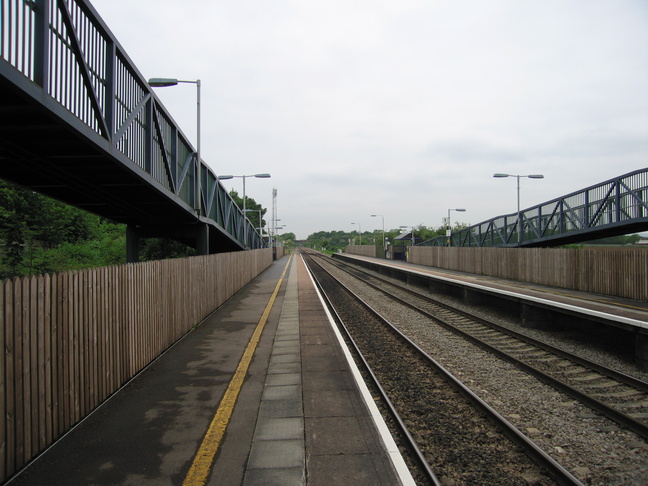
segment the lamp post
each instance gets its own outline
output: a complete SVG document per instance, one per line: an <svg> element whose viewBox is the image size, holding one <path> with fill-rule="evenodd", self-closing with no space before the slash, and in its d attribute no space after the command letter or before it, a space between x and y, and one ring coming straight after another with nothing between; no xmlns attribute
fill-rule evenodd
<svg viewBox="0 0 648 486"><path fill-rule="evenodd" d="M447 228L446 234L447 238L447 246L450 247L451 245L451 223L450 212L452 211L463 212L467 211L463 208L458 208L454 209L448 209Z"/></svg>
<svg viewBox="0 0 648 486"><path fill-rule="evenodd" d="M520 208L520 178L526 177L532 179L543 179L544 175L540 174L522 175L515 175L509 174L497 173L492 176L496 178L517 177L517 220L518 238L517 245L520 246L522 242L523 235Z"/></svg>
<svg viewBox="0 0 648 486"><path fill-rule="evenodd" d="M201 194L202 191L201 186L201 83L200 79L194 80L180 80L173 78L152 78L148 80L148 84L152 87L167 87L176 85L182 83L196 84L197 90L197 151L196 155L197 161L195 168L196 188L194 199L194 209L198 212L198 216L201 216L201 207L202 209Z"/></svg>
<svg viewBox="0 0 648 486"><path fill-rule="evenodd" d="M269 178L272 176L267 173L258 173L260 174L244 175L228 175L218 176L218 180L223 180L237 178L243 178L243 213L245 219L246 217L246 206L245 183L245 179L249 177L260 178ZM244 248L248 250L247 241L247 226L248 225L244 224Z"/></svg>
<svg viewBox="0 0 648 486"><path fill-rule="evenodd" d="M275 228L277 245L279 242L279 230L285 229L286 225L280 225L282 226L276 226ZM282 241L282 245L280 246L284 246Z"/></svg>
<svg viewBox="0 0 648 486"><path fill-rule="evenodd" d="M372 214L371 217L381 217L382 221L382 244L384 250L385 245L385 241L384 222L384 215Z"/></svg>
<svg viewBox="0 0 648 486"><path fill-rule="evenodd" d="M282 220L274 217L270 228L270 236L271 240L274 238L275 243L276 241L277 229L278 229L282 228L278 225L278 222ZM273 244L272 242L270 243Z"/></svg>
<svg viewBox="0 0 648 486"><path fill-rule="evenodd" d="M360 223L356 223L352 222L351 224L353 225L357 224L359 228L359 236L360 234L359 240L359 244L362 245L362 234L361 227Z"/></svg>

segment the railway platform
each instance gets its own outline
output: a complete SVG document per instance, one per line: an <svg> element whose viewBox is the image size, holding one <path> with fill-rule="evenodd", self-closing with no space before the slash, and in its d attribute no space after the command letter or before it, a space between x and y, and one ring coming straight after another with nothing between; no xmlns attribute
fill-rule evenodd
<svg viewBox="0 0 648 486"><path fill-rule="evenodd" d="M8 482L12 485L181 485L328 485L337 484L374 485L414 484L410 475L374 404L350 363L299 255L284 256L200 324Z"/></svg>
<svg viewBox="0 0 648 486"><path fill-rule="evenodd" d="M604 315L620 324L634 325L640 328L648 329L648 302L591 293L510 280L482 275L464 273L400 261L388 260L357 255L343 254L344 257L358 261L367 262L379 267L395 269L414 275L419 275L449 284L455 284L488 294L497 294L514 299L524 299L555 307L591 315Z"/></svg>
<svg viewBox="0 0 648 486"><path fill-rule="evenodd" d="M579 332L595 333L619 341L629 354L633 354L635 362L644 369L648 369L648 302L511 280L495 277L459 272L405 262L348 254L339 254L334 257L351 260L357 264L419 285L423 285L460 299L468 304L496 307L502 309L514 309L526 327L549 330L558 330L567 325Z"/></svg>

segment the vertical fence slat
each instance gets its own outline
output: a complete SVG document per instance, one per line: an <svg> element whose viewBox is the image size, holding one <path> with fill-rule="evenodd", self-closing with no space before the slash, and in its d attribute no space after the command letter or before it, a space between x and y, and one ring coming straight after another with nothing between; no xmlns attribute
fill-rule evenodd
<svg viewBox="0 0 648 486"><path fill-rule="evenodd" d="M99 381L100 363L100 352L98 336L99 317L97 312L98 308L98 302L99 298L97 284L97 270L93 269L90 273L91 279L91 303L89 317L90 321L89 324L91 331L90 362L90 367L92 382L88 412L94 409L100 401Z"/></svg>
<svg viewBox="0 0 648 486"><path fill-rule="evenodd" d="M108 386L107 382L108 372L107 360L108 356L108 344L110 336L110 329L108 322L106 311L106 303L109 298L107 280L106 281L107 272L107 268L101 268L98 273L97 292L99 297L97 305L98 305L97 313L98 317L97 339L98 345L98 368L97 372L98 378L98 401L101 402L107 397L107 392Z"/></svg>
<svg viewBox="0 0 648 486"><path fill-rule="evenodd" d="M69 383L67 375L66 343L67 321L66 288L67 274L61 274L56 276L57 284L57 317L56 321L57 325L56 348L57 346L57 366L56 373L58 385L56 390L57 402L56 414L57 418L57 436L61 435L68 427L67 418L66 393Z"/></svg>
<svg viewBox="0 0 648 486"><path fill-rule="evenodd" d="M19 384L16 379L18 373L17 360L16 356L17 352L17 346L15 317L15 302L14 297L16 281L7 281L5 287L5 307L4 311L5 321L5 352L6 374L6 393L7 397L6 404L6 440L7 446L6 473L8 476L13 474L16 469L18 449L17 446L17 426L16 422L17 406L17 387Z"/></svg>
<svg viewBox="0 0 648 486"><path fill-rule="evenodd" d="M34 311L31 320L35 330L34 336L36 341L32 348L35 352L34 361L36 373L34 377L35 385L32 389L36 390L35 400L39 406L33 405L33 422L37 424L34 436L35 438L32 451L32 454L36 454L46 446L46 425L47 409L46 394L47 382L45 373L47 364L46 361L48 357L46 352L45 329L47 325L45 315L45 299L44 280L43 276L32 277L32 282L31 289L34 295L32 295L32 307Z"/></svg>
<svg viewBox="0 0 648 486"><path fill-rule="evenodd" d="M74 294L74 281L72 272L67 272L65 276L65 294L63 304L65 309L64 314L64 331L62 335L63 343L63 357L65 361L63 368L65 375L63 411L65 415L64 430L66 430L74 424L73 416L74 406L74 356L75 352L74 345L74 314L73 310Z"/></svg>
<svg viewBox="0 0 648 486"><path fill-rule="evenodd" d="M81 385L83 377L83 355L81 325L83 301L80 289L80 272L73 272L73 297L71 303L73 307L73 321L72 344L71 348L73 365L72 372L72 380L74 384L72 388L73 396L73 411L71 420L74 424L81 418L81 411L82 389Z"/></svg>
<svg viewBox="0 0 648 486"><path fill-rule="evenodd" d="M32 419L32 377L32 358L31 350L32 340L30 316L31 303L30 298L30 279L26 277L22 279L21 293L22 333L22 356L23 378L23 435L24 439L23 456L23 461L27 461L31 456L33 436L32 435L33 428Z"/></svg>
<svg viewBox="0 0 648 486"><path fill-rule="evenodd" d="M38 325L38 297L36 277L31 276L28 281L28 294L29 304L25 306L28 310L29 328L29 379L30 383L29 388L30 399L31 403L29 411L31 415L30 419L31 429L31 449L29 453L30 457L38 451L39 437L39 410L40 406L39 397L39 364L38 360L39 356Z"/></svg>
<svg viewBox="0 0 648 486"><path fill-rule="evenodd" d="M15 460L17 465L24 463L24 450L25 446L24 431L24 382L23 359L23 330L24 328L22 318L22 280L18 279L13 282L15 282L13 297L14 317L14 330L13 330L15 342L14 352L15 362L15 399L14 403L15 409Z"/></svg>
<svg viewBox="0 0 648 486"><path fill-rule="evenodd" d="M53 400L54 381L52 356L54 355L53 348L55 342L54 338L55 334L54 330L53 297L52 293L51 276L46 274L42 280L44 298L43 307L43 319L44 357L44 375L45 383L44 412L45 416L44 423L45 430L41 449L45 447L53 441L54 437L54 424L53 415L54 411Z"/></svg>

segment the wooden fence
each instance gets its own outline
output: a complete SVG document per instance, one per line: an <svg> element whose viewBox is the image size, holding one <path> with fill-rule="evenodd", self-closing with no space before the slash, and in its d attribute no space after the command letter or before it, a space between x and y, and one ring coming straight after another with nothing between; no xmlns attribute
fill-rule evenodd
<svg viewBox="0 0 648 486"><path fill-rule="evenodd" d="M419 264L447 269L563 288L640 300L648 300L648 250L644 248L499 248L409 247L409 262Z"/></svg>
<svg viewBox="0 0 648 486"><path fill-rule="evenodd" d="M346 253L359 255L373 257L384 258L384 249L382 246L374 245L348 245L345 250Z"/></svg>
<svg viewBox="0 0 648 486"><path fill-rule="evenodd" d="M272 248L76 271L0 282L0 348L5 350L4 360L0 360L0 482L7 479L80 420L197 324L272 264Z"/></svg>
<svg viewBox="0 0 648 486"><path fill-rule="evenodd" d="M526 282L645 301L648 300L648 248L637 247L619 248L481 248L408 246L408 262L423 265L469 273L503 278ZM346 253L367 256L375 256L376 247L369 245L360 246L356 245L346 247Z"/></svg>

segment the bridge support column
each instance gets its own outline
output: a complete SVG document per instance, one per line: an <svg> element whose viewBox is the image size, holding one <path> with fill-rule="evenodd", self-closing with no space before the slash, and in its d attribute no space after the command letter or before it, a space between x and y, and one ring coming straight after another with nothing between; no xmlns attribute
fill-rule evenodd
<svg viewBox="0 0 648 486"><path fill-rule="evenodd" d="M198 255L209 255L209 228L207 224L199 224L196 233L196 250Z"/></svg>
<svg viewBox="0 0 648 486"><path fill-rule="evenodd" d="M139 253L138 249L139 243L139 232L135 226L131 225L127 225L126 234L126 259L128 263L135 263L139 262Z"/></svg>

